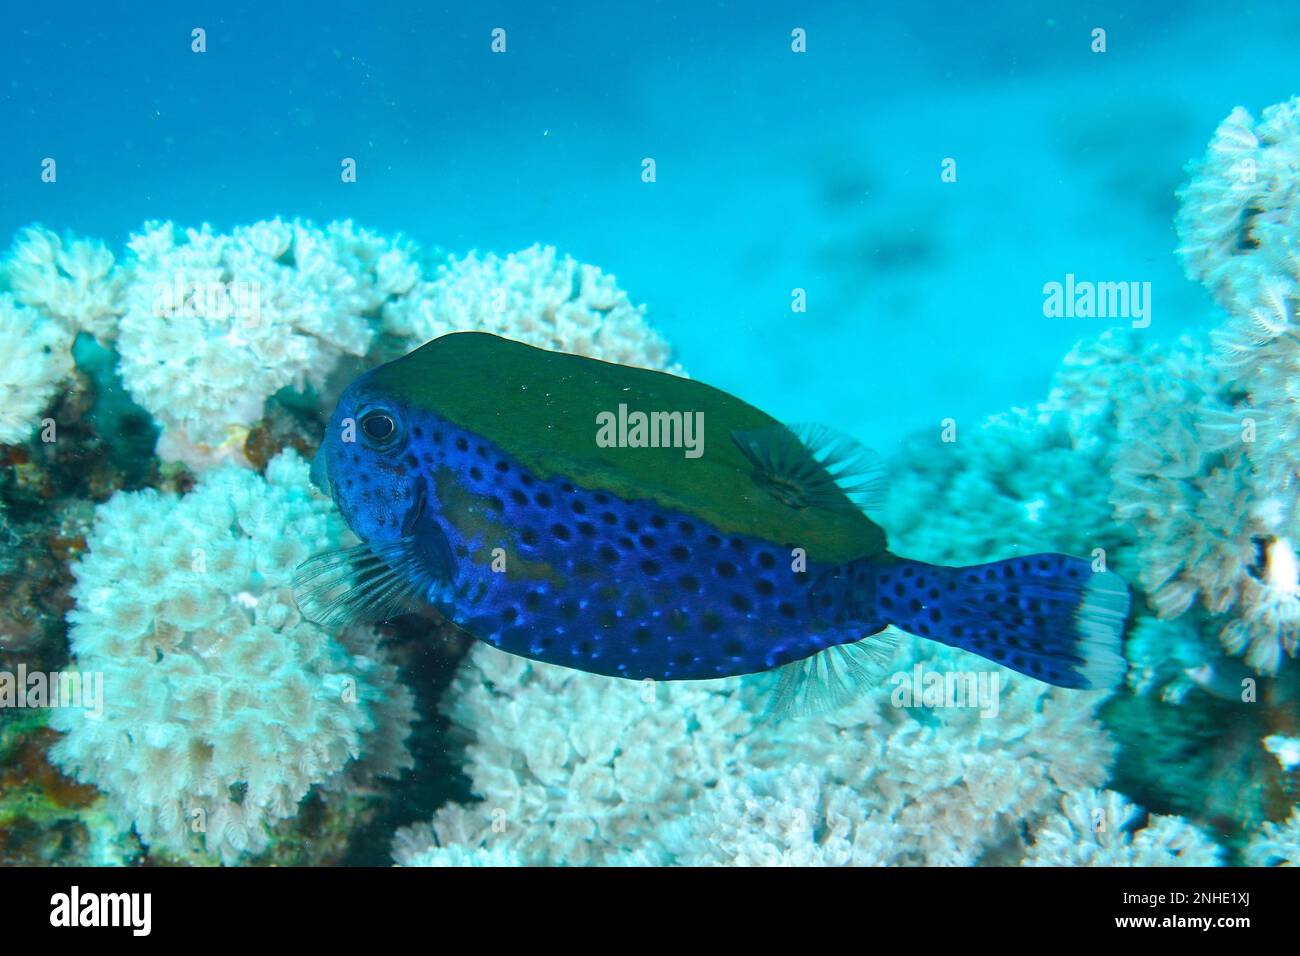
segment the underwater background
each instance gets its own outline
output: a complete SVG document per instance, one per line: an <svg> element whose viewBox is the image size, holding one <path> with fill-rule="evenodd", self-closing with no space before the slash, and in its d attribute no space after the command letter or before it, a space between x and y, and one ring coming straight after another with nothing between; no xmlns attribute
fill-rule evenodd
<svg viewBox="0 0 1300 956"><path fill-rule="evenodd" d="M666 4L136 4L128 14L87 3L7 9L0 45L0 757L0 862L8 864L586 864L1273 865L1300 860L1297 490L1300 426L1300 111L1295 65L1300 7L1275 3L1005 3L994 14L947 2L910 10L851 2ZM513 658L425 619L329 630L302 619L289 590L294 568L313 551L347 541L347 527L307 476L329 409L351 377L447 331L484 329L550 348L689 374L791 422L824 422L873 446L888 460L892 493L878 520L899 554L958 565L1050 549L1100 560L1134 586L1126 681L1115 693L1063 691L1004 670L996 713L939 699L899 705L900 683L992 668L963 652L904 638L889 682L835 713L775 724L761 720L771 686L763 677L645 687ZM99 712L24 699L16 674L103 675ZM1052 312L1050 284L1124 284L1126 308Z"/></svg>

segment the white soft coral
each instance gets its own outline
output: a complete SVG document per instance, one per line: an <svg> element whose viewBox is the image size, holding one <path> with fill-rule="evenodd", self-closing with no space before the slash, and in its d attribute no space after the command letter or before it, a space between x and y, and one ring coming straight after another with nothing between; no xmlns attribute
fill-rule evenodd
<svg viewBox="0 0 1300 956"><path fill-rule="evenodd" d="M0 298L0 394L0 444L17 444L28 439L40 423L40 416L61 384L72 370L70 351L72 336L62 326L48 321L35 310L20 306L11 295L3 294Z"/></svg>
<svg viewBox="0 0 1300 956"><path fill-rule="evenodd" d="M324 389L327 378L343 356L364 356L371 346L382 305L391 297L408 292L420 272L405 246L356 229L350 222L333 223L321 230L308 223L275 220L237 228L229 235L214 234L208 226L179 235L172 223L151 223L129 240L132 253L119 341L122 379L134 398L164 427L157 451L162 458L200 467L229 460L243 462L243 440L263 413L265 400L283 387Z"/></svg>

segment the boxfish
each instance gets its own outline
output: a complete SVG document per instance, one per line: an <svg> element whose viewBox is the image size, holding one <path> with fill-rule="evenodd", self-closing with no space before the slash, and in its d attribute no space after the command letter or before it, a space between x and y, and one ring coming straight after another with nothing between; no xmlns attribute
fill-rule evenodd
<svg viewBox="0 0 1300 956"><path fill-rule="evenodd" d="M776 696L784 707L836 705L882 675L898 631L950 645L1045 682L1067 688L1111 688L1125 675L1122 635L1129 606L1129 588L1119 576L1066 553L1036 553L970 566L943 566L894 555L867 512L879 507L886 485L881 459L851 438L827 427L784 424L740 399L696 380L533 347L485 333L465 332L441 336L405 356L361 374L341 395L311 469L315 485L331 496L360 544L310 557L295 575L295 593L305 617L329 627L432 609L471 635L511 654L603 675L638 680L695 680L781 670Z"/></svg>

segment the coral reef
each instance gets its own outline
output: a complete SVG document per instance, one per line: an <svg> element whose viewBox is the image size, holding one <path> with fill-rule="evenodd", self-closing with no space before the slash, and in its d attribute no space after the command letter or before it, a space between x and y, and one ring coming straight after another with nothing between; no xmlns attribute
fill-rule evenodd
<svg viewBox="0 0 1300 956"><path fill-rule="evenodd" d="M1026 866L1154 867L1179 866L1215 866L1221 863L1221 850L1215 843L1181 817L1150 815L1142 827L1136 827L1144 811L1115 791L1070 793L1062 801L1062 814L1052 817L1034 832L1034 841L1023 861Z"/></svg>
<svg viewBox="0 0 1300 956"><path fill-rule="evenodd" d="M569 256L560 257L554 247L537 245L506 256L469 254L441 264L433 280L420 283L411 293L384 306L384 330L408 343L419 344L451 331L475 329L499 334L543 348L556 349L642 367L664 368L669 358L668 344L644 323L644 306L634 306L615 280L595 266L579 263Z"/></svg>
<svg viewBox="0 0 1300 956"><path fill-rule="evenodd" d="M18 304L10 294L0 294L0 353L5 359L0 365L0 444L18 444L28 439L38 428L42 414L72 370L71 336L56 324L45 322L37 311Z"/></svg>
<svg viewBox="0 0 1300 956"><path fill-rule="evenodd" d="M137 839L117 826L106 810L106 798L93 787L70 780L49 763L47 749L56 735L45 725L49 711L34 709L0 712L0 865L120 866L135 863L142 853Z"/></svg>
<svg viewBox="0 0 1300 956"><path fill-rule="evenodd" d="M48 229L33 225L22 231L16 238L10 257L0 268L0 273L19 301L38 310L61 326L69 338L78 331L85 331L104 342L116 337L118 320L123 310L121 295L124 272L114 266L115 260L110 250L100 241L68 237L66 241Z"/></svg>
<svg viewBox="0 0 1300 956"><path fill-rule="evenodd" d="M380 308L392 297L409 291L420 272L405 245L356 229L350 221L331 223L322 230L304 222L275 219L237 228L229 235L216 235L207 227L178 236L172 223L151 223L132 237L118 341L122 378L134 398L163 426L159 456L197 466L241 457L248 430L262 418L265 400L282 388L323 387L342 356L364 357L371 345Z"/></svg>
<svg viewBox="0 0 1300 956"><path fill-rule="evenodd" d="M1246 861L1251 866L1300 866L1300 807L1297 807L1286 821L1279 823L1266 823L1250 842L1246 852Z"/></svg>
<svg viewBox="0 0 1300 956"><path fill-rule="evenodd" d="M1104 479L1106 448L1098 443L1082 447L1072 434L1070 416L1046 404L1033 411L1018 410L990 417L987 421L959 427L955 441L942 441L939 430L910 438L890 466L892 489L883 519L893 551L936 563L967 564L1050 549L1090 556L1100 547L1108 560L1122 562L1111 569L1125 572L1130 534L1110 520Z"/></svg>
<svg viewBox="0 0 1300 956"><path fill-rule="evenodd" d="M306 479L323 406L352 373L454 329L485 329L538 345L646 367L671 368L668 348L612 276L540 245L509 255L424 256L414 245L339 223L269 220L223 233L149 222L119 262L103 244L28 228L0 268L0 419L0 541L0 582L36 614L4 613L3 651L53 667L71 651L76 668L111 686L102 714L56 708L44 722L0 720L9 773L0 805L0 856L17 861L296 863L343 859L361 833L403 866L620 865L1190 865L1295 863L1300 816L1293 810L1300 596L1297 514L1300 339L1300 100L1252 116L1238 109L1222 124L1179 198L1180 257L1229 316L1213 335L1154 345L1134 329L1111 331L1069 353L1044 403L909 440L897 456L885 525L897 552L957 565L1046 549L1089 555L1136 583L1138 616L1128 640L1129 686L1111 698L1055 690L930 642L902 640L891 679L835 714L763 722L769 676L693 684L632 683L534 663L476 645L440 699L453 748L469 779L404 817L376 812L377 781L409 769L415 701L376 629L325 630L302 620L286 589L293 567L311 552L345 543L347 530ZM924 673L999 679L986 707L900 698L898 690ZM76 442L37 443L32 436L46 414ZM430 704L462 646L449 636L440 680L424 691ZM140 455L150 445L146 465L114 469L112 460ZM58 621L73 601L67 647Z"/></svg>
<svg viewBox="0 0 1300 956"><path fill-rule="evenodd" d="M482 803L445 807L433 820L439 846L504 851L525 863L602 863L650 838L661 816L679 811L745 755L741 740L755 720L728 682L644 684L598 677L573 670L528 662L482 644L473 649L443 704L462 737L469 737L464 763Z"/></svg>
<svg viewBox="0 0 1300 956"><path fill-rule="evenodd" d="M627 682L519 660L483 645L473 651L443 704L467 742L466 762L479 803L443 807L427 829L413 831L394 850L408 864L433 847L442 851L428 860L474 859L503 853L524 864L689 864L765 862L956 865L1016 852L1020 825L1049 811L1064 792L1105 782L1113 746L1091 714L1097 695L1069 696L1013 674L1006 676L995 717L970 708L928 709L896 706L891 687L880 687L846 711L777 725L757 722L772 682L761 678L678 685ZM942 672L977 668L973 658L937 645L906 642L899 667L921 666Z"/></svg>
<svg viewBox="0 0 1300 956"><path fill-rule="evenodd" d="M0 441L19 442L72 366L68 356L76 333L85 332L114 348L122 380L130 394L160 425L158 457L199 471L227 462L249 465L247 443L266 413L267 402L282 389L319 392L326 404L343 379L369 362L389 359L448 331L482 329L539 345L657 369L666 366L670 351L610 275L540 245L503 257L474 253L440 262L432 279L423 277L426 263L437 261L403 239L385 239L342 220L319 228L308 221L273 219L217 234L208 226L182 231L171 222L149 222L129 239L127 257L118 264L103 243L59 236L38 226L20 233L0 272L13 297L0 301L0 341L18 357L0 379L0 396L16 395L0 415Z"/></svg>
<svg viewBox="0 0 1300 956"><path fill-rule="evenodd" d="M0 268L0 340L7 359L0 381L5 470L0 477L0 579L14 608L0 642L32 667L55 668L68 660L61 618L71 607L68 643L80 672L103 674L116 689L99 718L75 710L53 711L54 763L106 793L71 816L120 836L133 827L151 860L304 862L347 855L351 836L374 821L375 778L411 766L406 746L415 706L372 631L358 628L330 635L300 619L285 588L291 568L310 551L339 542L345 531L327 502L310 492L302 459L314 452L322 410L354 372L454 328L486 328L544 345L658 368L667 363L668 349L609 275L539 246L508 257L468 255L423 278L432 260L403 240L382 238L342 221L324 226L275 219L219 234L207 226L183 231L170 223L149 223L131 238L121 263L103 244L32 227L20 234ZM43 414L55 421L58 441L31 441ZM39 837L25 824L21 851L41 855ZM43 753L53 731L40 729Z"/></svg>
<svg viewBox="0 0 1300 956"><path fill-rule="evenodd" d="M1212 335L1217 354L1209 370L1188 369L1185 402L1134 410L1120 497L1130 496L1146 527L1144 553L1155 577L1166 579L1150 589L1162 616L1178 616L1198 597L1213 614L1231 614L1221 632L1226 647L1262 673L1276 673L1284 654L1295 656L1300 625L1300 565L1294 549L1300 537L1296 479L1300 471L1300 391L1297 387L1297 331L1300 327L1300 255L1295 242L1300 229L1300 99L1266 109L1259 123L1239 107L1220 125L1203 160L1192 165L1178 215L1179 253L1189 276L1203 283L1230 318Z"/></svg>
<svg viewBox="0 0 1300 956"><path fill-rule="evenodd" d="M72 651L81 674L101 674L106 688L101 715L77 707L52 711L51 725L65 734L50 751L56 763L107 792L110 809L123 827L133 826L147 847L182 857L199 848L228 862L269 846L268 823L292 815L313 785L329 783L363 755L373 763L369 773L393 773L410 764L401 745L412 718L410 697L365 635L332 635L300 618L287 587L294 567L313 550L339 545L345 530L328 503L310 490L306 463L290 452L269 463L265 478L234 467L214 471L185 497L147 491L119 493L97 509L88 552L74 567L76 609L70 614Z"/></svg>

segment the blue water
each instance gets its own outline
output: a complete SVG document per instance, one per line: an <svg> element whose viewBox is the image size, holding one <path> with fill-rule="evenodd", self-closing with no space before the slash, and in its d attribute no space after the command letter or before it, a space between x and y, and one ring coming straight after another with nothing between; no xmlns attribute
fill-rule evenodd
<svg viewBox="0 0 1300 956"><path fill-rule="evenodd" d="M100 3L9 6L0 38L0 236L35 220L120 245L147 218L226 227L274 215L343 218L445 249L506 252L542 241L613 273L668 337L692 375L733 391L787 420L827 421L885 449L910 429L1040 400L1055 362L1074 340L1099 330L1087 320L1044 319L1041 286L1066 274L1153 282L1153 333L1171 336L1212 316L1207 297L1178 270L1170 221L1181 168L1235 104L1257 110L1293 94L1300 7L1278 3L1010 3L995 16L958 2L908 10L866 3L554 4L529 3L310 5L205 3L133 5L131 17ZM40 183L39 161L58 159L59 183ZM1108 29L1108 52L1089 52L1092 27ZM808 53L790 52L790 29L808 30ZM340 183L341 158L358 160L358 182ZM507 29L507 54L490 53L490 30ZM208 52L190 52L190 29L206 28ZM940 182L942 158L957 159L958 182ZM642 158L657 160L657 183L640 182ZM808 312L790 312L793 288L807 289Z"/></svg>

